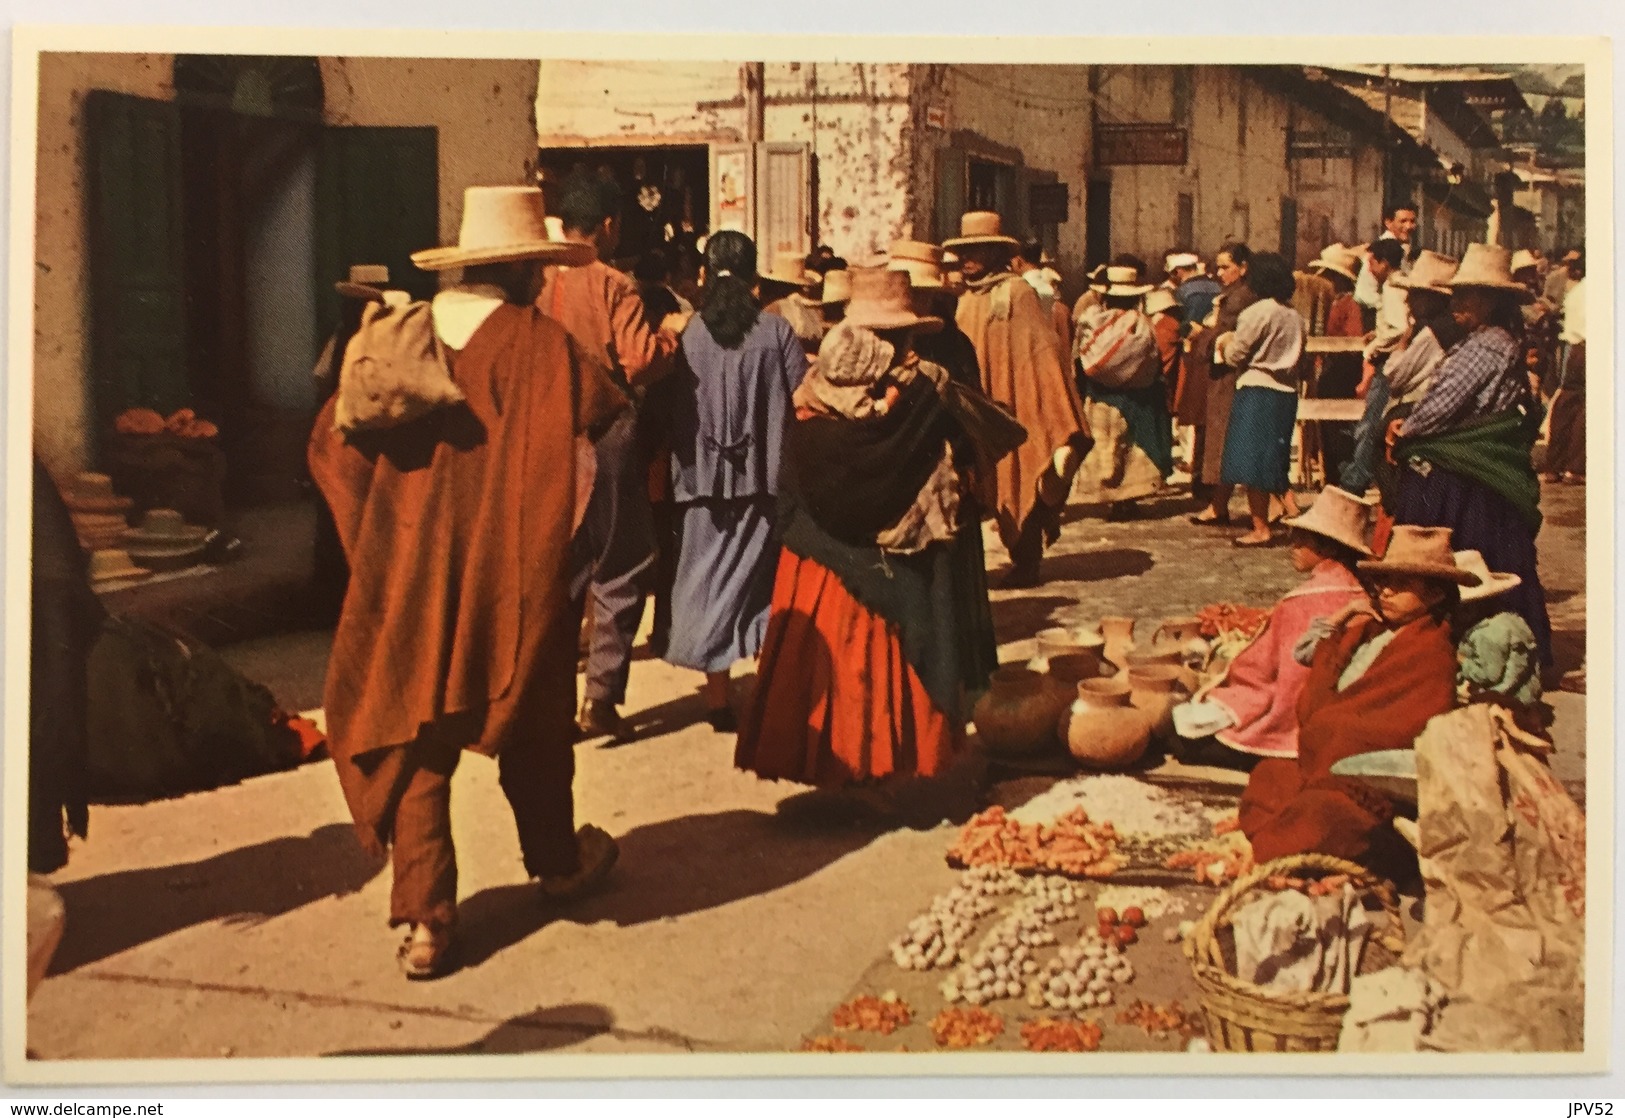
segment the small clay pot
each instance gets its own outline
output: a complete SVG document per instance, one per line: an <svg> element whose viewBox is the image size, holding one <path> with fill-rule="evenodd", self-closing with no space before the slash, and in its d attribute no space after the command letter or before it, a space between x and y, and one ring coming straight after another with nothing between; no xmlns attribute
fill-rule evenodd
<svg viewBox="0 0 1625 1118"><path fill-rule="evenodd" d="M1019 665L1008 665L997 669L991 675L989 689L974 706L972 717L980 740L992 753L1027 754L1041 751L1054 743L1056 702L1046 676Z"/></svg>
<svg viewBox="0 0 1625 1118"><path fill-rule="evenodd" d="M1027 667L1033 671L1047 672L1050 659L1057 656L1073 654L1093 654L1098 658L1103 641L1099 634L1086 630L1075 630L1064 628L1053 628L1039 632L1036 638L1037 650L1035 656L1027 662Z"/></svg>
<svg viewBox="0 0 1625 1118"><path fill-rule="evenodd" d="M1133 705L1152 719L1153 733L1158 736L1165 736L1173 732L1172 708L1188 698L1190 693L1186 685L1188 669L1177 663L1167 664L1148 664L1131 668L1126 675Z"/></svg>
<svg viewBox="0 0 1625 1118"><path fill-rule="evenodd" d="M1183 662L1183 650L1176 645L1164 644L1164 645L1139 648L1127 655L1126 670L1131 672L1138 669L1155 666L1181 666Z"/></svg>
<svg viewBox="0 0 1625 1118"><path fill-rule="evenodd" d="M1060 716L1057 731L1074 758L1089 768L1104 770L1127 768L1143 756L1153 734L1152 718L1133 704L1131 689L1122 679L1098 678L1079 682L1076 699Z"/></svg>
<svg viewBox="0 0 1625 1118"><path fill-rule="evenodd" d="M1211 652L1211 644L1202 634L1202 622L1196 617L1183 617L1164 620L1153 635L1153 647L1174 646L1181 650L1183 663L1190 668L1199 669L1205 666Z"/></svg>

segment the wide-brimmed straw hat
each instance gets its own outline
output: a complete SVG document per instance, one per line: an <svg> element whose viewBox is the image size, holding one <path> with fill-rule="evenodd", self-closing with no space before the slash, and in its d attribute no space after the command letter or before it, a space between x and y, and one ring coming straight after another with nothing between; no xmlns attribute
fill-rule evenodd
<svg viewBox="0 0 1625 1118"><path fill-rule="evenodd" d="M187 523L180 512L170 509L157 508L146 511L137 527L130 529L124 533L124 542L132 548L155 548L188 547L202 542L208 535L209 529Z"/></svg>
<svg viewBox="0 0 1625 1118"><path fill-rule="evenodd" d="M897 240L890 245L888 265L891 269L907 273L912 287L938 289L946 286L942 267L944 252L942 247L929 243L911 240Z"/></svg>
<svg viewBox="0 0 1625 1118"><path fill-rule="evenodd" d="M1334 243L1323 250L1319 258L1309 263L1308 270L1315 272L1323 272L1330 271L1343 276L1351 281L1358 281L1359 256L1350 248L1340 243Z"/></svg>
<svg viewBox="0 0 1625 1118"><path fill-rule="evenodd" d="M146 578L151 576L152 570L135 565L128 552L120 549L109 548L94 550L90 557L89 568L89 576L92 583L100 583L128 579Z"/></svg>
<svg viewBox="0 0 1625 1118"><path fill-rule="evenodd" d="M478 186L466 188L458 245L427 249L411 255L416 267L432 271L486 264L531 260L576 266L591 263L596 253L591 245L549 238L540 188L530 186Z"/></svg>
<svg viewBox="0 0 1625 1118"><path fill-rule="evenodd" d="M821 302L827 305L848 303L852 296L852 288L850 272L844 269L835 269L824 274Z"/></svg>
<svg viewBox="0 0 1625 1118"><path fill-rule="evenodd" d="M1109 297L1142 296L1154 290L1155 284L1139 282L1140 277L1136 268L1125 266L1115 266L1105 269L1105 285L1097 290Z"/></svg>
<svg viewBox="0 0 1625 1118"><path fill-rule="evenodd" d="M1199 257L1193 253L1172 253L1165 258L1165 271L1171 273L1179 269L1199 267L1200 262Z"/></svg>
<svg viewBox="0 0 1625 1118"><path fill-rule="evenodd" d="M64 501L72 511L89 513L106 512L125 512L134 505L133 499L117 495L113 488L111 477L103 473L83 472L76 476L63 495Z"/></svg>
<svg viewBox="0 0 1625 1118"><path fill-rule="evenodd" d="M971 211L962 215L960 236L945 241L942 247L948 250L980 245L999 245L1014 248L1019 247L1019 242L1014 238L1005 234L1002 229L1002 219L998 213L990 211Z"/></svg>
<svg viewBox="0 0 1625 1118"><path fill-rule="evenodd" d="M1512 277L1510 251L1502 247L1483 243L1475 243L1469 245L1459 267L1447 285L1440 286L1451 293L1463 289L1478 289L1502 292L1515 296L1521 303L1533 301L1533 292Z"/></svg>
<svg viewBox="0 0 1625 1118"><path fill-rule="evenodd" d="M1108 285L1106 281L1107 265L1102 264L1097 266L1087 273L1088 289L1096 293L1103 293Z"/></svg>
<svg viewBox="0 0 1625 1118"><path fill-rule="evenodd" d="M1510 270L1514 274L1527 268L1539 268L1539 261L1532 252L1526 249L1520 249L1513 254L1510 264Z"/></svg>
<svg viewBox="0 0 1625 1118"><path fill-rule="evenodd" d="M1172 310L1180 305L1174 291L1164 287L1159 287L1147 294L1143 308L1144 312L1148 316Z"/></svg>
<svg viewBox="0 0 1625 1118"><path fill-rule="evenodd" d="M821 277L807 268L804 253L780 251L774 254L771 267L758 273L759 280L797 288L819 284Z"/></svg>
<svg viewBox="0 0 1625 1118"><path fill-rule="evenodd" d="M851 293L845 316L846 323L875 330L910 329L920 333L931 333L943 329L943 320L938 317L917 315L912 308L910 280L908 274L885 267L867 267L850 269Z"/></svg>
<svg viewBox="0 0 1625 1118"><path fill-rule="evenodd" d="M1516 574L1490 571L1481 553L1476 550L1455 551L1454 558L1458 566L1477 575L1480 580L1479 585L1461 590L1461 601L1468 602L1481 600L1505 593L1521 585L1521 577Z"/></svg>
<svg viewBox="0 0 1625 1118"><path fill-rule="evenodd" d="M1360 497L1335 486L1327 486L1306 512L1297 517L1284 519L1283 524L1287 527L1315 534L1349 548L1368 557L1374 555L1366 542L1372 520L1372 507Z"/></svg>
<svg viewBox="0 0 1625 1118"><path fill-rule="evenodd" d="M350 266L347 280L335 283L335 290L343 297L374 302L384 302L385 289L390 281L388 266L373 264L359 264Z"/></svg>
<svg viewBox="0 0 1625 1118"><path fill-rule="evenodd" d="M1459 566L1451 547L1451 530L1444 527L1426 527L1411 525L1396 525L1393 530L1387 550L1381 559L1362 560L1357 565L1360 571L1375 574L1407 574L1453 582L1462 588L1480 585L1480 576Z"/></svg>
<svg viewBox="0 0 1625 1118"><path fill-rule="evenodd" d="M1396 273L1390 277L1389 282L1402 289L1431 291L1446 295L1451 293L1449 284L1457 272L1458 260L1454 257L1424 249L1413 264L1410 273Z"/></svg>

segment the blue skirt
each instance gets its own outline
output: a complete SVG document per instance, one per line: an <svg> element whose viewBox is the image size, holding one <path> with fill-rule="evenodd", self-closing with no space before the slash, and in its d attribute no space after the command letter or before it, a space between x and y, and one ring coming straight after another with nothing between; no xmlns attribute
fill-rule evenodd
<svg viewBox="0 0 1625 1118"><path fill-rule="evenodd" d="M708 672L726 672L736 661L754 657L762 646L780 549L774 533L777 498L765 495L738 499L704 499L677 505L677 563L671 595L670 633L664 659L671 664Z"/></svg>
<svg viewBox="0 0 1625 1118"><path fill-rule="evenodd" d="M1238 485L1273 494L1284 494L1289 486L1291 447L1298 405L1297 393L1247 385L1237 390L1228 423L1219 481L1225 485Z"/></svg>

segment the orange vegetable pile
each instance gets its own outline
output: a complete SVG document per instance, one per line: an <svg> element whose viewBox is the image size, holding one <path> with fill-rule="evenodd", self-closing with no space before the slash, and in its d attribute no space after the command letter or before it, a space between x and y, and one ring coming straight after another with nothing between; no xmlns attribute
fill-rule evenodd
<svg viewBox="0 0 1625 1118"><path fill-rule="evenodd" d="M1204 606L1196 615L1201 625L1200 632L1202 636L1211 640L1226 632L1239 633L1249 638L1257 635L1268 619L1269 610L1227 603Z"/></svg>
<svg viewBox="0 0 1625 1118"><path fill-rule="evenodd" d="M121 413L114 421L115 430L122 434L153 435L167 433L186 438L213 438L219 433L215 423L199 418L191 408L182 408L166 419L154 410L145 408L133 408Z"/></svg>
<svg viewBox="0 0 1625 1118"><path fill-rule="evenodd" d="M1196 882L1217 885L1237 878L1255 866L1251 845L1238 830L1171 855L1163 862L1166 869L1193 869Z"/></svg>
<svg viewBox="0 0 1625 1118"><path fill-rule="evenodd" d="M1093 1052L1099 1049L1103 1035L1101 1025L1091 1022L1043 1017L1024 1024L1021 1030L1022 1041L1027 1050L1035 1052Z"/></svg>
<svg viewBox="0 0 1625 1118"><path fill-rule="evenodd" d="M820 1036L804 1040L800 1051L807 1052L832 1053L861 1052L866 1050L839 1037L833 1036Z"/></svg>
<svg viewBox="0 0 1625 1118"><path fill-rule="evenodd" d="M1063 873L1075 877L1106 877L1122 868L1124 861L1117 856L1118 836L1111 823L1092 823L1081 806L1071 810L1051 825L1022 823L1008 816L1001 806L995 806L971 818L948 853L949 861L969 867L988 865L1005 868Z"/></svg>
<svg viewBox="0 0 1625 1118"><path fill-rule="evenodd" d="M1267 889L1278 892L1289 890L1296 890L1312 897L1324 896L1340 893L1345 885L1352 881L1348 874L1334 874L1321 878L1309 879L1286 875L1273 875L1265 880L1264 884Z"/></svg>
<svg viewBox="0 0 1625 1118"><path fill-rule="evenodd" d="M988 1045L1004 1032L1004 1022L1001 1016L979 1008L948 1008L939 1013L929 1027L935 1042L942 1047L957 1049Z"/></svg>
<svg viewBox="0 0 1625 1118"><path fill-rule="evenodd" d="M1176 1034L1186 1039L1200 1035L1204 1030L1201 1022L1196 1014L1187 1010L1177 1001L1161 1006L1137 1000L1118 1014L1117 1019L1119 1024L1138 1026L1150 1036L1160 1039Z"/></svg>
<svg viewBox="0 0 1625 1118"><path fill-rule="evenodd" d="M910 1024L913 1013L907 1004L899 1000L884 999L870 995L862 995L836 1008L832 1017L832 1023L837 1030L846 1031L859 1030L889 1035L898 1028Z"/></svg>

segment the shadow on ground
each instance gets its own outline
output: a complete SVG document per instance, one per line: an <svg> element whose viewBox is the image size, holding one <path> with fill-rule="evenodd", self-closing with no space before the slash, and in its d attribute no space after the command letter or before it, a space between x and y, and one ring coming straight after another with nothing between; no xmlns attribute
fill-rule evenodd
<svg viewBox="0 0 1625 1118"><path fill-rule="evenodd" d="M567 1047L606 1034L624 1035L614 1028L614 1016L608 1008L597 1004L568 1004L537 1009L504 1022L479 1039L467 1045L438 1048L379 1048L334 1051L327 1056L408 1056L517 1054L543 1052ZM667 1040L664 1036L627 1033L623 1039Z"/></svg>
<svg viewBox="0 0 1625 1118"><path fill-rule="evenodd" d="M256 922L286 913L323 898L357 892L382 871L385 863L371 859L362 849L350 824L326 824L303 837L289 836L231 850L201 861L112 873L58 884L69 917L61 946L53 961L51 974L65 973L193 926L223 919Z"/></svg>
<svg viewBox="0 0 1625 1118"><path fill-rule="evenodd" d="M1042 576L1046 582L1095 582L1146 574L1156 565L1149 552L1134 548L1117 548L1097 551L1085 551L1046 559L1041 568Z"/></svg>

